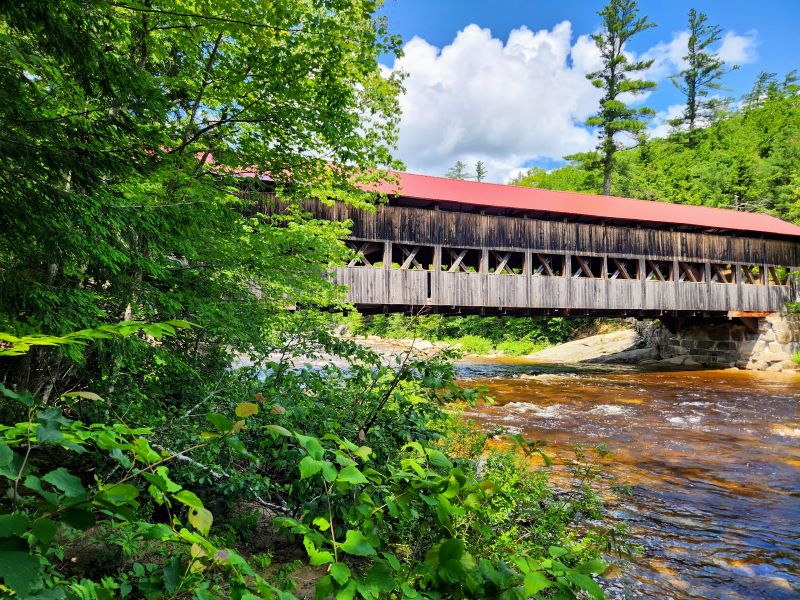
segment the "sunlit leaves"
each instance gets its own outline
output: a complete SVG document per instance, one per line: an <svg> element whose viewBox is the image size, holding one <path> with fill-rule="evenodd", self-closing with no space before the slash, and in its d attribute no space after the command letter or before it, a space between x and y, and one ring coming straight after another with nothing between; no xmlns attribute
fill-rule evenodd
<svg viewBox="0 0 800 600"><path fill-rule="evenodd" d="M376 551L361 532L357 530L347 530L345 541L340 546L341 550L354 556L368 556L375 555Z"/></svg>

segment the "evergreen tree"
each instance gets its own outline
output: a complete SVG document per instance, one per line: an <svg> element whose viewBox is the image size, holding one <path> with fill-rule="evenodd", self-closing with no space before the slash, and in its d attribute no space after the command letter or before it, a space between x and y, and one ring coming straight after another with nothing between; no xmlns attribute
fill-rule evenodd
<svg viewBox="0 0 800 600"><path fill-rule="evenodd" d="M725 64L716 53L709 52L709 47L721 38L721 27L707 23L707 15L692 8L689 12L689 30L688 53L683 57L688 63L688 67L672 77L673 84L686 96L686 105L682 117L673 121L673 125L684 125L688 127L690 145L697 143L694 132L698 125L698 120L708 118L714 109L714 103L707 98L711 90L719 90L721 86L720 79L726 73Z"/></svg>
<svg viewBox="0 0 800 600"><path fill-rule="evenodd" d="M452 179L466 180L470 177L467 171L467 165L463 161L459 160L446 172L445 177Z"/></svg>
<svg viewBox="0 0 800 600"><path fill-rule="evenodd" d="M628 133L635 136L647 126L642 117L653 115L654 111L648 107L631 108L618 98L624 94L637 95L656 86L655 82L638 79L632 79L632 75L643 72L652 65L653 60L632 61L624 54L625 44L637 34L655 26L646 16L640 17L636 0L612 0L598 13L602 18L604 30L592 36L601 53L604 66L600 70L587 74L594 86L605 91L600 103L599 112L585 121L587 125L599 128L600 140L598 148L602 154L603 168L603 194L611 195L611 181L614 154L619 148L614 137L620 133Z"/></svg>
<svg viewBox="0 0 800 600"><path fill-rule="evenodd" d="M475 180L478 182L482 182L486 178L487 174L487 170L483 161L480 160L475 163Z"/></svg>

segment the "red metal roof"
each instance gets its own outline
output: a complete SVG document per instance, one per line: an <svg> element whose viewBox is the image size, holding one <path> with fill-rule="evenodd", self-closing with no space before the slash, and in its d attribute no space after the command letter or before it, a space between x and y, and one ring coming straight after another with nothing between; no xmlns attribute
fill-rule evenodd
<svg viewBox="0 0 800 600"><path fill-rule="evenodd" d="M763 213L752 213L700 206L675 204L618 197L567 192L489 183L482 183L406 173L395 173L399 180L398 185L386 184L381 186L380 191L403 198L524 211L545 212L602 219L615 219L637 221L663 225L690 226L708 229L720 229L774 235L800 237L800 227Z"/></svg>

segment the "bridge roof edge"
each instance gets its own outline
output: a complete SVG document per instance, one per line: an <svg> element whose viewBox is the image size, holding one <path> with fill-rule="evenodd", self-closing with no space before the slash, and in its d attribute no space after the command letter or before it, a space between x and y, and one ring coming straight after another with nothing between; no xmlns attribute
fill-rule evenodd
<svg viewBox="0 0 800 600"><path fill-rule="evenodd" d="M637 221L664 226L690 226L713 230L720 229L800 238L800 227L767 214L744 212L727 209L607 196L459 180L401 172L397 172L398 184L382 184L377 190L396 197L479 207L536 212L614 220Z"/></svg>

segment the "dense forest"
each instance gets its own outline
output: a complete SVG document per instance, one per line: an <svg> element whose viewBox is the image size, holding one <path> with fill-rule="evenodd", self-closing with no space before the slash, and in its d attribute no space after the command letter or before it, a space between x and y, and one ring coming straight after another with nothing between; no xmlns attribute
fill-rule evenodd
<svg viewBox="0 0 800 600"><path fill-rule="evenodd" d="M0 594L16 598L292 598L300 580L310 584L318 598L450 598L603 597L594 575L606 570L605 556L624 547L623 526L608 521L595 487L598 472L582 452L572 465L572 483L557 491L549 484L541 446L518 437L489 450L487 437L459 419L458 405L475 401L482 392L455 386L449 354L425 361L404 355L394 363L332 335L332 312L343 307L343 292L325 279L327 266L347 260L346 224L315 221L298 209L297 198L319 197L364 204L375 200L359 188L401 165L390 154L397 136L399 79L382 74L377 58L398 53L401 41L388 31L375 2L256 0L249 2L37 0L0 4L0 232L0 513ZM264 207L274 197L286 208L277 214Z"/></svg>

